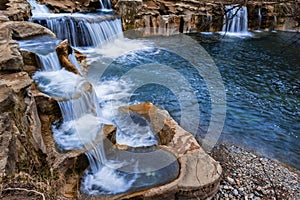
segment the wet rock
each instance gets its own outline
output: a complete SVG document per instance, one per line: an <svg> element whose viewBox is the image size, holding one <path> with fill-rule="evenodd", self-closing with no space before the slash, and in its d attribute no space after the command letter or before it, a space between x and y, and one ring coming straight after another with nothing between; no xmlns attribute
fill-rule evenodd
<svg viewBox="0 0 300 200"><path fill-rule="evenodd" d="M151 124L153 130L169 130L171 134L171 138L167 140L159 146L171 152L177 157L181 167L179 177L175 180L165 185L153 188L143 192L139 192L124 196L121 198L138 198L142 199L155 198L161 198L174 199L175 197L179 199L205 199L211 197L217 192L222 170L219 164L212 159L209 155L205 153L193 136L180 127L170 116L166 111L159 109L150 103L144 103L142 104L134 105L127 107L122 107L120 111L127 112L135 112L145 117ZM164 128L166 126L169 128Z"/></svg>
<svg viewBox="0 0 300 200"><path fill-rule="evenodd" d="M21 49L20 52L22 56L24 65L22 70L30 74L31 76L36 70L37 72L40 68L38 62L37 56L36 53L23 49Z"/></svg>
<svg viewBox="0 0 300 200"><path fill-rule="evenodd" d="M86 75L88 70L86 62L86 56L81 53L77 50L72 48L69 44L68 40L64 40L56 47L56 51L61 65L63 67L68 71L72 72L76 74ZM73 53L73 50L75 55L75 56L80 66L80 71L79 71L69 58L69 55ZM81 70L82 74L80 72Z"/></svg>
<svg viewBox="0 0 300 200"><path fill-rule="evenodd" d="M135 0L121 0L116 3L115 7L119 15L122 17L123 29L128 30L141 28L145 28L145 35L153 34L168 35L176 33L184 33L206 31L221 31L223 26L224 6L231 4L233 3L229 1L215 2L209 0L201 1L178 1L172 0L168 1L162 0L145 1ZM278 0L270 2L253 1L247 2L248 14L248 25L249 29L255 30L259 29L264 30L299 30L299 18L297 18L299 10L299 2L295 1L284 3ZM261 9L262 18L260 23L258 19L258 9Z"/></svg>

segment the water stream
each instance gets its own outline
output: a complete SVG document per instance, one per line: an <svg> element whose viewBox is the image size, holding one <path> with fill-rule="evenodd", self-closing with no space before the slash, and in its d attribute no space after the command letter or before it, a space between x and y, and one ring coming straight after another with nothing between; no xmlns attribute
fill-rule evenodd
<svg viewBox="0 0 300 200"><path fill-rule="evenodd" d="M75 14L71 16L58 14L45 13L32 19L50 28L57 33L60 39L69 39L74 47L81 46L80 50L88 55L89 73L87 78L62 70L55 57L48 48L42 49L40 41L49 41L43 37L21 42L21 47L38 51L43 71L37 72L34 77L41 90L58 99L63 99L59 104L65 121L53 125L54 137L60 149L67 150L85 147L90 150L86 153L91 166L86 172L82 182L81 190L90 195L113 194L141 189L164 183L175 178L177 173L166 173L166 171L178 169L177 163L168 166L164 169L152 173L155 166L147 172L143 171L143 165L150 165L149 160L159 163L162 156L172 159L168 153L157 154L149 158L145 152L132 161L131 156L120 152L106 153L104 141L94 144L95 140L102 137L101 130L103 123L115 124L119 129L116 135L118 143L136 147L157 145L157 138L143 118L137 117L137 124L118 112L118 106L149 101L160 107L169 111L176 121L180 122L182 110L191 111L198 105L200 110L200 121L193 122L194 116L190 116L190 122L180 124L188 130L195 124L199 124L194 133L200 142L207 132L211 115L211 97L204 79L196 73L191 64L173 52L158 47L148 39L129 40L123 37L120 20L107 15L101 15L98 22L90 18L100 14ZM226 119L221 140L241 145L265 155L292 165L300 169L300 150L299 143L300 123L299 68L300 62L298 52L300 44L296 43L282 51L291 35L287 33L249 33L247 29L247 8L226 7L228 23L222 29L226 32L251 36L246 38L222 37L218 34L196 34L190 35L196 42L204 47L215 62L222 76L225 85L228 105ZM159 77L167 85L176 82L180 87L180 80L174 80L178 71L190 83L192 88L178 87L173 90L158 84L152 83L141 85L144 80L154 80ZM125 74L134 68L138 69L138 76L120 79ZM156 68L148 63L172 66L175 71L166 71L164 67ZM196 102L191 102L191 95L196 95ZM181 48L182 43L168 44ZM88 38L82 42L82 34ZM75 60L71 57L72 62L79 67ZM53 46L59 41L52 41ZM185 98L179 100L178 95ZM134 137L128 136L135 133ZM130 165L130 170L125 168Z"/></svg>

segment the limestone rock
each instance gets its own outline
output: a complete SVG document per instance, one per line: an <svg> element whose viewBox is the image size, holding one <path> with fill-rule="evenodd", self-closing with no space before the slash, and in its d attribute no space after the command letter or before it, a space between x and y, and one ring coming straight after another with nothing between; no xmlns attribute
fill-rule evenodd
<svg viewBox="0 0 300 200"><path fill-rule="evenodd" d="M221 177L222 170L221 166L202 149L194 137L179 126L170 116L166 111L159 109L149 102L120 108L121 112L135 112L147 118L151 124L153 130L155 130L159 134L165 130L169 131L160 137L167 137L168 139L163 142L161 142L160 147L172 152L178 159L180 166L180 173L177 179L165 185L152 188L145 191L135 193L128 195L124 195L119 199L154 199L158 198L171 199L204 199L212 197L217 192Z"/></svg>
<svg viewBox="0 0 300 200"><path fill-rule="evenodd" d="M10 19L8 20L17 21L25 21L29 19L31 15L30 12L30 6L26 0L1 0L0 5L0 16L5 16Z"/></svg>
<svg viewBox="0 0 300 200"><path fill-rule="evenodd" d="M20 50L23 60L24 63L23 70L31 75L36 71L38 71L40 69L39 66L37 56L35 53L24 49L22 49Z"/></svg>
<svg viewBox="0 0 300 200"><path fill-rule="evenodd" d="M44 150L44 144L41 138L40 125L40 121L38 117L34 99L32 97L28 92L33 80L24 72L18 72L20 73L6 74L0 74L0 98L1 102L0 117L1 124L0 133L0 144L1 148L0 165L0 173L3 174L12 173L19 167L27 165L37 166L41 166L41 162L37 152Z"/></svg>
<svg viewBox="0 0 300 200"><path fill-rule="evenodd" d="M224 6L233 4L233 1L227 1L219 2L208 0L199 1L197 0L186 0L182 1L170 0L155 0L151 1L129 0L121 0L116 3L115 8L118 14L122 17L123 29L127 30L144 28L144 35L156 34L163 35L168 35L176 33L184 33L206 31L221 31L223 24L223 18L225 11ZM247 2L248 14L248 26L250 30L255 30L259 29L264 30L299 30L300 25L300 17L299 17L300 5L299 1L284 2L277 0L273 1L252 1ZM262 19L259 26L258 11L261 8Z"/></svg>
<svg viewBox="0 0 300 200"><path fill-rule="evenodd" d="M73 53L73 50L71 46L69 45L68 40L64 40L56 47L56 51L61 65L63 67L67 70L76 74L80 74L80 72L69 59L69 55ZM87 73L86 56L82 54L77 50L75 51L74 51L76 59L77 59L80 64L81 70L83 72L82 76L83 75Z"/></svg>
<svg viewBox="0 0 300 200"><path fill-rule="evenodd" d="M46 28L38 24L30 22L24 21L20 21L16 22L14 21L10 21L2 24L4 26L12 30L12 37L15 39L23 39L35 36L46 35L52 36L55 37L55 35L53 32Z"/></svg>
<svg viewBox="0 0 300 200"><path fill-rule="evenodd" d="M12 32L11 30L2 24L0 24L0 71L20 71L23 65L23 60L21 55L18 49L18 45L14 40L13 41L11 36Z"/></svg>
<svg viewBox="0 0 300 200"><path fill-rule="evenodd" d="M95 10L100 8L100 4L99 0L41 0L40 2L47 5L51 11L56 13L61 12L66 12L70 13L86 11L95 11Z"/></svg>

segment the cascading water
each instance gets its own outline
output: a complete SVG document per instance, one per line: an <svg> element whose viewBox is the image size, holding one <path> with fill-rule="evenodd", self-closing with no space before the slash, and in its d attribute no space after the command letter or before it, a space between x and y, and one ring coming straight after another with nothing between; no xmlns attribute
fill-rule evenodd
<svg viewBox="0 0 300 200"><path fill-rule="evenodd" d="M248 29L248 20L247 7L245 6L240 7L239 5L227 5L229 6L225 6L225 12L222 31L223 33L231 35L238 35L236 36L243 35L247 35L249 34Z"/></svg>
<svg viewBox="0 0 300 200"><path fill-rule="evenodd" d="M112 8L110 0L99 0L101 6L101 10L104 11L112 11Z"/></svg>
<svg viewBox="0 0 300 200"><path fill-rule="evenodd" d="M60 17L55 16L49 17L50 16L44 17L33 18L33 21L42 25L52 30L56 34L59 39L68 39L71 45L75 47L94 47L103 45L106 42L111 41L117 38L123 37L121 24L121 20L117 18L110 16L102 17L97 19L97 16L85 16L82 19L82 14L74 14L72 15L67 15Z"/></svg>
<svg viewBox="0 0 300 200"><path fill-rule="evenodd" d="M39 4L36 0L27 0L27 1L30 5L32 9L31 10L33 16L43 15L47 13L50 13L50 10L44 5Z"/></svg>
<svg viewBox="0 0 300 200"><path fill-rule="evenodd" d="M90 168L87 169L82 180L81 190L85 193L92 195L109 194L114 194L124 192L131 190L137 190L165 183L176 178L178 170L178 164L175 157L166 151L161 151L147 160L152 160L164 158L168 161L172 161L173 163L164 168L142 164L142 163L148 163L143 160L145 156L133 158L132 154L126 155L121 155L118 151L108 157L104 147L104 140L102 131L104 123L117 123L120 129L115 136L121 144L136 147L143 147L156 145L158 142L156 137L150 128L150 124L145 122L142 118L136 117L137 121L143 121L143 124L136 123L126 120L126 114L122 113L118 118L111 119L117 116L117 112L104 118L102 110L106 105L102 101L106 97L97 98L93 85L82 76L72 73L61 68L55 49L55 44L52 50L42 50L43 53L36 52L39 58L42 71L36 72L33 77L40 90L49 95L57 99L62 113L63 122L57 122L53 125L52 130L54 138L59 149L66 151L74 149L87 149L86 155L90 163ZM43 11L42 6L34 1L29 2L34 9L32 21L37 22L49 28L55 32L60 39L68 39L73 46L80 46L91 47L100 46L113 40L123 38L121 24L121 20L109 15L99 16L95 14L57 14L51 13L47 10ZM68 55L70 62L82 72L74 53ZM40 43L29 46L23 45L23 47L33 51L36 49L40 50ZM109 1L101 1L102 8L109 9L111 6ZM156 170L155 175L151 176L144 172L145 167L147 169ZM163 170L175 172L166 174ZM138 132L133 131L131 127L134 127ZM40 39L46 43L47 39ZM104 88L95 87L99 90ZM128 129L128 125L132 126ZM102 107L99 106L99 101Z"/></svg>
<svg viewBox="0 0 300 200"><path fill-rule="evenodd" d="M58 38L63 40L67 39L72 46L77 47L94 47L103 45L106 42L112 41L117 38L121 38L123 37L121 21L120 19L114 16L109 14L105 15L100 15L93 13L88 14L76 13L71 14L69 13L59 13L61 14L50 13L49 9L44 5L39 4L34 0L28 0L28 1L33 9L32 11L33 17L32 15L31 21L38 23L50 29L56 34ZM100 0L103 10L111 10L111 4L109 0Z"/></svg>
<svg viewBox="0 0 300 200"><path fill-rule="evenodd" d="M262 20L261 8L259 8L258 11L258 31L260 29Z"/></svg>

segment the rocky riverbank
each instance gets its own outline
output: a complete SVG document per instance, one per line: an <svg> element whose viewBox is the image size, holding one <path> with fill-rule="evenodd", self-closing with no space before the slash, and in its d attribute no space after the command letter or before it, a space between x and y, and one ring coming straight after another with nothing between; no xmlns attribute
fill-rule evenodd
<svg viewBox="0 0 300 200"><path fill-rule="evenodd" d="M212 150L211 156L216 160L219 161L223 169L222 178L218 192L213 198L214 200L221 199L269 199L300 199L300 174L297 170L275 161L255 154L240 147L233 146L233 145L222 144ZM58 197L58 195L54 188L51 188L47 185L49 180L47 177L42 178L37 176L33 176L25 173L20 173L2 182L0 186L0 198L5 200L18 199L26 200L33 199L43 199L43 195L47 199L75 199L71 198ZM19 190L15 188L23 188L23 190ZM56 176L54 174L50 175L48 176Z"/></svg>
<svg viewBox="0 0 300 200"><path fill-rule="evenodd" d="M223 173L222 178L218 192L213 199L257 199L255 200L264 199L300 199L300 175L299 171L283 164L275 161L255 154L242 148L231 145L223 144L214 148L211 154L214 159L220 162L223 169Z"/></svg>

